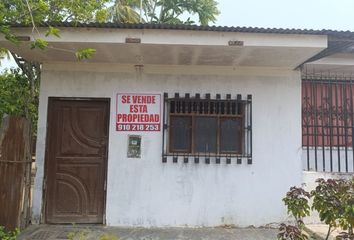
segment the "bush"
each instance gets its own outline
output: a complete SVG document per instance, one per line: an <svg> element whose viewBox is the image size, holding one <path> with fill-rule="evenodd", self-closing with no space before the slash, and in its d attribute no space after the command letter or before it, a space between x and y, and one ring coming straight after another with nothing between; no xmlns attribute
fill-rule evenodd
<svg viewBox="0 0 354 240"><path fill-rule="evenodd" d="M343 230L347 230L352 234L354 212L353 191L352 181L330 179L326 180L322 179L317 180L318 185L315 190L311 191L311 194L313 198L313 202L312 209L316 210L319 214L321 221L329 225L329 233L331 229L340 226Z"/></svg>
<svg viewBox="0 0 354 240"><path fill-rule="evenodd" d="M303 233L301 229L297 226L288 225L284 224L281 224L279 230L277 237L280 240L304 240L308 239L308 236Z"/></svg>
<svg viewBox="0 0 354 240"><path fill-rule="evenodd" d="M13 231L6 231L4 227L2 226L0 226L0 239L3 240L16 240L19 233L19 231L20 230L16 229Z"/></svg>
<svg viewBox="0 0 354 240"><path fill-rule="evenodd" d="M301 223L302 218L309 215L310 213L310 207L308 203L310 197L310 193L301 188L293 187L291 187L286 196L283 200L288 210L288 213L292 215L295 219L297 223Z"/></svg>
<svg viewBox="0 0 354 240"><path fill-rule="evenodd" d="M11 71L2 73L0 75L0 125L2 117L6 114L17 116L22 116L27 118L32 121L32 130L35 131L36 129L38 105L39 86L37 86L37 83L31 83L26 76L19 71L15 69L11 69Z"/></svg>
<svg viewBox="0 0 354 240"><path fill-rule="evenodd" d="M338 240L353 240L354 238L354 234L346 233L347 232L342 232L335 238Z"/></svg>
<svg viewBox="0 0 354 240"><path fill-rule="evenodd" d="M280 227L279 231L278 239L285 240L302 240L305 238L301 234L304 226L302 218L310 214L309 200L313 198L312 210L316 210L319 214L320 220L329 226L326 239L328 239L332 229L338 227L348 232L343 232L336 238L342 240L353 239L354 213L354 178L351 180L319 179L315 180L318 184L316 188L310 194L301 188L291 187L283 201L288 209L288 213L292 215L295 219L297 224L294 226L282 224Z"/></svg>

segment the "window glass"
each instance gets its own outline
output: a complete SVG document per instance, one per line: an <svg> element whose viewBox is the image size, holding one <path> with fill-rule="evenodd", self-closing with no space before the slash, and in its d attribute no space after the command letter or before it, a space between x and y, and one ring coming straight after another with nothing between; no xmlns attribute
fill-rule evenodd
<svg viewBox="0 0 354 240"><path fill-rule="evenodd" d="M215 117L196 117L195 119L194 140L194 144L195 152L204 153L216 153L217 139L217 118Z"/></svg>
<svg viewBox="0 0 354 240"><path fill-rule="evenodd" d="M185 117L173 116L171 117L170 128L171 133L170 136L170 143L171 151L190 152L191 140L191 117Z"/></svg>
<svg viewBox="0 0 354 240"><path fill-rule="evenodd" d="M230 152L235 153L241 153L241 145L242 127L242 119L238 118L220 118L220 152L222 153L226 153Z"/></svg>

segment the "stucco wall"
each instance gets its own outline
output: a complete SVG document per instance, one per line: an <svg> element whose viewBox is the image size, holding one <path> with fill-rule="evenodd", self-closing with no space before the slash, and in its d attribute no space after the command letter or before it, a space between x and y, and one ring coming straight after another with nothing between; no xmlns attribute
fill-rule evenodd
<svg viewBox="0 0 354 240"><path fill-rule="evenodd" d="M48 66L44 65L42 76L39 115L37 149L37 171L34 194L34 220L39 221L41 212L47 111L47 101L49 96L75 97L111 97L111 110L109 140L107 201L106 218L107 225L156 227L169 226L216 226L226 224L232 224L243 227L251 225L259 226L284 220L287 216L281 200L290 186L301 184L302 179L301 152L301 135L300 80L299 72L290 70L250 69L237 70L212 68L196 69L192 67L166 69L157 67L149 72L147 67L141 75L137 74L134 69L117 66L107 68L109 72L98 66L79 67L74 65ZM142 159L127 159L127 133L115 132L115 97L117 92L144 93L209 93L214 97L216 93L227 94L253 94L253 165L247 165L245 159L241 165L224 163L217 165L213 162L209 165L203 164L161 163L162 133L142 133Z"/></svg>
<svg viewBox="0 0 354 240"><path fill-rule="evenodd" d="M315 149L310 147L308 150L304 147L302 152L302 156L303 168L306 172L306 170L312 171L316 171L316 158L317 156L317 172L331 172L331 152L328 147L323 151L321 147L317 147L317 155L315 157L316 152ZM346 173L347 171L353 175L354 169L354 163L353 159L354 157L352 149L348 146L347 153L347 160L346 157L346 151L344 147L340 147L339 154L339 159L338 156L338 147L334 146L332 149L332 171L336 173L336 172L341 173ZM309 163L309 169L307 168Z"/></svg>

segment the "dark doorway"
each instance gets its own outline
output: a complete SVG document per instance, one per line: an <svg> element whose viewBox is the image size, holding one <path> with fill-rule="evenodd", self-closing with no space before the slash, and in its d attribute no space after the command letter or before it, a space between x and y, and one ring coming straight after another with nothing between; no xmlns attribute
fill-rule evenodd
<svg viewBox="0 0 354 240"><path fill-rule="evenodd" d="M45 218L47 223L104 223L106 167L107 163L108 133L110 105L109 99L78 99L50 98L48 106L48 120L47 135L46 158L46 182L45 197L46 201L45 212Z"/></svg>

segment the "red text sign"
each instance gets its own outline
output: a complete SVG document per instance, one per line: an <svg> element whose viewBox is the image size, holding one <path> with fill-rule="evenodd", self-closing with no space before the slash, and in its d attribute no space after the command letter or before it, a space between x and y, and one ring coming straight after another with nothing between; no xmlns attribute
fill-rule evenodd
<svg viewBox="0 0 354 240"><path fill-rule="evenodd" d="M160 131L161 119L161 94L141 94L121 93L117 94L116 121L116 131Z"/></svg>

